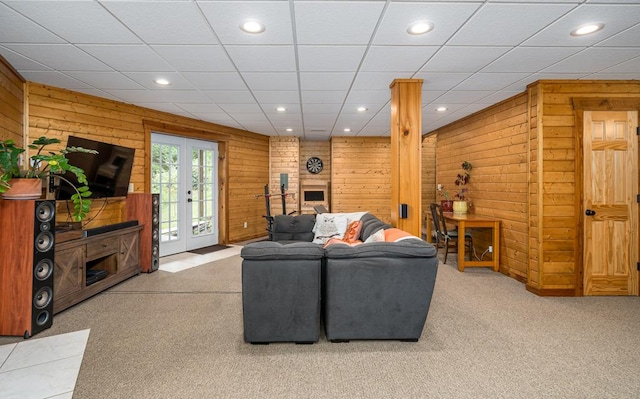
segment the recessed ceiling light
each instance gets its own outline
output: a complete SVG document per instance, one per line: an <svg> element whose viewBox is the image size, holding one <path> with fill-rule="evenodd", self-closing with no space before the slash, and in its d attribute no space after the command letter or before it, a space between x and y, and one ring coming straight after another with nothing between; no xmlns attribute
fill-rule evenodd
<svg viewBox="0 0 640 399"><path fill-rule="evenodd" d="M154 82L159 85L164 85L162 86L170 85L170 81L166 79L162 78L157 78L159 79L155 79Z"/></svg>
<svg viewBox="0 0 640 399"><path fill-rule="evenodd" d="M261 33L265 31L265 25L255 20L246 20L240 25L240 29L247 33L256 34Z"/></svg>
<svg viewBox="0 0 640 399"><path fill-rule="evenodd" d="M345 127L344 132L348 132L346 133L351 132L351 129L350 128L346 128Z"/></svg>
<svg viewBox="0 0 640 399"><path fill-rule="evenodd" d="M408 34L416 35L420 35L428 32L432 30L434 27L433 23L424 21L413 22L407 29Z"/></svg>
<svg viewBox="0 0 640 399"><path fill-rule="evenodd" d="M284 108L286 107L280 106L276 108L276 111L280 112L284 112L288 109Z"/></svg>
<svg viewBox="0 0 640 399"><path fill-rule="evenodd" d="M368 110L368 108L363 106L359 107L357 109L358 112L364 112Z"/></svg>
<svg viewBox="0 0 640 399"><path fill-rule="evenodd" d="M286 132L291 132L294 130L292 128L288 128L287 127Z"/></svg>
<svg viewBox="0 0 640 399"><path fill-rule="evenodd" d="M447 111L447 107L442 106L435 109L437 110L435 111L439 112L443 112Z"/></svg>
<svg viewBox="0 0 640 399"><path fill-rule="evenodd" d="M581 36L591 34L603 29L604 28L604 24L600 23L591 23L593 24L589 24L583 25L570 32L571 37L572 36Z"/></svg>

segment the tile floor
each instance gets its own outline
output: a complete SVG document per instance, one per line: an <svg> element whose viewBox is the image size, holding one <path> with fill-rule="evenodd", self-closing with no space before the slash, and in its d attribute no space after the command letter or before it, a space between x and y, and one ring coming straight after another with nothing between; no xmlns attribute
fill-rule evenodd
<svg viewBox="0 0 640 399"><path fill-rule="evenodd" d="M90 329L42 338L33 338L17 343L0 346L0 399L72 399L74 389L89 335ZM240 254L242 246L230 246L230 248L203 255L185 252L161 258L159 270L174 273L214 261Z"/></svg>

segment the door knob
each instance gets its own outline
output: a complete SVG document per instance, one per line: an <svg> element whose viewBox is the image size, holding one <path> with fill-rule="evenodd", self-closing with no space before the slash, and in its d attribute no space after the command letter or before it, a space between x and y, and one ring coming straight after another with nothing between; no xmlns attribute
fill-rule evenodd
<svg viewBox="0 0 640 399"><path fill-rule="evenodd" d="M589 216L593 216L597 213L593 210L589 209L588 208L585 212L586 215Z"/></svg>

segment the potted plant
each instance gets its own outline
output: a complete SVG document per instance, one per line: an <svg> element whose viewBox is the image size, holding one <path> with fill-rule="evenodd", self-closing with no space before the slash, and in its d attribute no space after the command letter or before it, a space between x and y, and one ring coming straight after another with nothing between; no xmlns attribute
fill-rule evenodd
<svg viewBox="0 0 640 399"><path fill-rule="evenodd" d="M0 143L0 194L6 199L32 199L41 197L42 179L54 176L67 182L74 188L75 192L71 197L74 207L72 214L74 220L80 221L89 213L91 201L87 198L91 195L84 170L69 163L66 154L73 152L81 152L97 154L97 151L78 147L68 147L57 152L49 151L45 152L45 147L52 144L57 144L61 141L56 138L48 138L43 136L34 140L28 147L36 152L29 157L29 164L26 169L20 168L20 158L25 149L16 146L13 140L6 140ZM32 187L32 193L22 194L12 194L12 191L24 184ZM75 186L62 175L67 171L73 173L82 186Z"/></svg>
<svg viewBox="0 0 640 399"><path fill-rule="evenodd" d="M453 205L453 212L461 214L467 213L468 205L465 199L467 189L466 185L467 185L470 179L470 172L473 166L468 161L464 161L461 166L463 170L457 176L455 181L455 185L459 188L455 196L456 200L454 200Z"/></svg>
<svg viewBox="0 0 640 399"><path fill-rule="evenodd" d="M444 212L452 212L453 210L453 200L450 195L449 191L447 190L443 187L439 185L440 191L439 189L439 193L442 199L441 200L441 205Z"/></svg>

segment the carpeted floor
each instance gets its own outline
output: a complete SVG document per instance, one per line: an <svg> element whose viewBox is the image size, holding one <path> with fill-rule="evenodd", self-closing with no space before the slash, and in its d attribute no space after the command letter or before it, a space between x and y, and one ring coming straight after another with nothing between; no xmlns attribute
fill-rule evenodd
<svg viewBox="0 0 640 399"><path fill-rule="evenodd" d="M640 323L640 297L541 298L527 292L521 283L488 269L472 269L460 274L453 265L440 265L431 309L421 340L416 343L389 341L355 341L339 344L322 341L312 345L278 344L255 346L244 343L242 336L241 257L236 256L176 273L158 272L140 275L55 316L53 327L38 336L46 336L87 329L91 330L73 398L473 398L640 398L638 327ZM0 338L0 344L8 342L13 338Z"/></svg>

